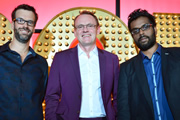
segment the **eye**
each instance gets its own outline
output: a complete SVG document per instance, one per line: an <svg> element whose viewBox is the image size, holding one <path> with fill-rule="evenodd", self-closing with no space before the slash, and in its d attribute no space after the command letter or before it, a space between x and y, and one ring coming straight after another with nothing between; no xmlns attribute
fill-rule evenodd
<svg viewBox="0 0 180 120"><path fill-rule="evenodd" d="M149 24L144 24L142 27L143 30L145 30L149 28Z"/></svg>
<svg viewBox="0 0 180 120"><path fill-rule="evenodd" d="M135 34L139 33L139 29L134 29L133 28L132 33Z"/></svg>
<svg viewBox="0 0 180 120"><path fill-rule="evenodd" d="M94 27L94 25L92 24L88 24L87 27Z"/></svg>
<svg viewBox="0 0 180 120"><path fill-rule="evenodd" d="M24 21L24 20L20 18L21 19L16 19L19 21L17 22L23 23Z"/></svg>
<svg viewBox="0 0 180 120"><path fill-rule="evenodd" d="M34 23L34 22L30 20L31 21L28 21L29 26L30 25L33 25Z"/></svg>
<svg viewBox="0 0 180 120"><path fill-rule="evenodd" d="M80 29L84 27L83 25L76 26L78 27L76 28Z"/></svg>

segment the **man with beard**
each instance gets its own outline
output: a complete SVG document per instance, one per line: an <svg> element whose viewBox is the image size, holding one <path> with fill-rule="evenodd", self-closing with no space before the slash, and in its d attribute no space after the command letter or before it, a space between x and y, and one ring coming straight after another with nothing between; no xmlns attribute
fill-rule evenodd
<svg viewBox="0 0 180 120"><path fill-rule="evenodd" d="M37 13L33 7L25 4L22 4L15 8L12 14L12 28L14 32L13 40L8 42L4 45L0 47L0 105L0 120L43 120L42 104L44 97L46 86L48 74L48 66L46 60L42 57L35 53L29 45L30 39L35 29L35 27L38 17Z"/></svg>
<svg viewBox="0 0 180 120"><path fill-rule="evenodd" d="M136 44L140 50L139 54L126 62L121 64L118 85L118 120L178 120L180 117L180 83L180 48L164 48L156 42L156 31L157 33L155 18L145 10L137 9L130 14L128 18L128 27Z"/></svg>

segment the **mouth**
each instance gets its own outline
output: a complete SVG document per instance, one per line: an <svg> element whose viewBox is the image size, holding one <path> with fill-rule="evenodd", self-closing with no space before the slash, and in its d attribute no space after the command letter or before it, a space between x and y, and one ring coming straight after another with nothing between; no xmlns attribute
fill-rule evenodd
<svg viewBox="0 0 180 120"><path fill-rule="evenodd" d="M23 29L18 29L20 30L22 34L27 34L31 31L30 30L26 29L21 28Z"/></svg>
<svg viewBox="0 0 180 120"><path fill-rule="evenodd" d="M92 35L88 34L84 34L86 35L82 35L82 37L90 37Z"/></svg>
<svg viewBox="0 0 180 120"><path fill-rule="evenodd" d="M148 37L144 36L142 37L140 37L138 41L142 43L144 43L148 41Z"/></svg>

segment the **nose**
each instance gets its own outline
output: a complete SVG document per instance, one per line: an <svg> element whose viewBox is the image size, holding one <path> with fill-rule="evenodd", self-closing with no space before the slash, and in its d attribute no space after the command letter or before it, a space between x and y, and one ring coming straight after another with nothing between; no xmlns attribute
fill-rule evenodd
<svg viewBox="0 0 180 120"><path fill-rule="evenodd" d="M83 28L83 32L84 30L85 32L89 30L88 29L87 26L84 26Z"/></svg>
<svg viewBox="0 0 180 120"><path fill-rule="evenodd" d="M23 25L26 27L28 27L28 23L26 21Z"/></svg>
<svg viewBox="0 0 180 120"><path fill-rule="evenodd" d="M144 31L140 29L139 33L140 35L144 34Z"/></svg>

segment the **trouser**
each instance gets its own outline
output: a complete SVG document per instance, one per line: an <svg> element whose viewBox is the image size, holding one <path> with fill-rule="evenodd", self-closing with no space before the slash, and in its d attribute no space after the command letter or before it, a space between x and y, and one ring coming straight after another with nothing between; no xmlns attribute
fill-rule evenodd
<svg viewBox="0 0 180 120"><path fill-rule="evenodd" d="M107 120L106 117L98 117L96 118L79 118L79 120Z"/></svg>

